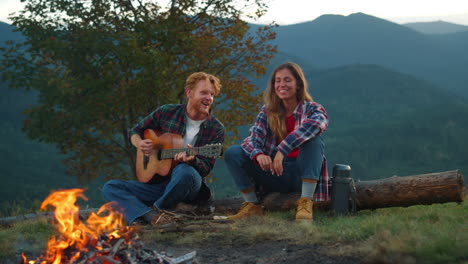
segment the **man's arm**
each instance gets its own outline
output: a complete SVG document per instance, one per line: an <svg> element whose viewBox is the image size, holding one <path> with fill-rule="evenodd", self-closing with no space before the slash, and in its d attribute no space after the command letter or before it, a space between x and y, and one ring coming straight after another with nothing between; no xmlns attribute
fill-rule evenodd
<svg viewBox="0 0 468 264"><path fill-rule="evenodd" d="M142 151L144 155L150 155L154 151L153 147L153 143L151 139L143 139L137 134L133 134L130 139L132 144L133 145L138 149Z"/></svg>
<svg viewBox="0 0 468 264"><path fill-rule="evenodd" d="M202 156L196 156L192 164L197 170L200 174L203 177L207 176L209 173L213 168L216 161L216 159L214 158L210 158ZM224 126L221 125L214 131L209 144L218 144L216 143L222 144L224 141L225 135L225 131Z"/></svg>

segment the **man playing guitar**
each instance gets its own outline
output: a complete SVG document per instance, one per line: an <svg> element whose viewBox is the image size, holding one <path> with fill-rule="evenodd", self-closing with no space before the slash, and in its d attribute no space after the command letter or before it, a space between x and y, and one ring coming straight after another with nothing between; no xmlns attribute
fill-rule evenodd
<svg viewBox="0 0 468 264"><path fill-rule="evenodd" d="M188 100L186 104L170 104L161 106L142 120L130 130L130 141L138 149L136 169L138 181L110 180L103 187L103 194L108 200L117 202L123 210L123 215L129 224L142 222L156 225L171 222L170 216L161 211L173 208L180 202L196 202L204 191L210 193L204 182L204 177L208 175L215 163L215 158L220 155L205 155L198 152L186 151L180 148L186 146L191 150L203 151L205 147L211 144L221 147L225 136L225 130L223 124L211 114L211 107L215 95L219 94L221 86L219 79L213 75L202 72L198 72L190 75L186 81L185 94ZM176 150L169 159L162 158L161 152L168 149Z"/></svg>

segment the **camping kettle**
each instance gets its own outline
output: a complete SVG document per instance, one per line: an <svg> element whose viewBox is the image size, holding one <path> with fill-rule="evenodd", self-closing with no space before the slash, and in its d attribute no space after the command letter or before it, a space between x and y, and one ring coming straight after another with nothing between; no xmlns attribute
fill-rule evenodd
<svg viewBox="0 0 468 264"><path fill-rule="evenodd" d="M331 197L331 211L336 215L340 216L345 215L356 212L356 193L355 188L354 181L351 176L351 167L348 165L340 164L336 164L333 168L332 180Z"/></svg>

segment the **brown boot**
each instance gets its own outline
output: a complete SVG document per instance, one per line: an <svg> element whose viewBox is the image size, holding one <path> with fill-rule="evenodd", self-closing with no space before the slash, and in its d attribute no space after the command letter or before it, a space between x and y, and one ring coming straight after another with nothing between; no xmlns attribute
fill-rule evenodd
<svg viewBox="0 0 468 264"><path fill-rule="evenodd" d="M309 198L305 197L301 197L297 202L297 205L296 220L306 220L313 221L313 201Z"/></svg>
<svg viewBox="0 0 468 264"><path fill-rule="evenodd" d="M243 203L238 213L234 215L229 217L231 219L239 219L248 217L253 216L263 215L263 210L262 206L251 202L243 202Z"/></svg>

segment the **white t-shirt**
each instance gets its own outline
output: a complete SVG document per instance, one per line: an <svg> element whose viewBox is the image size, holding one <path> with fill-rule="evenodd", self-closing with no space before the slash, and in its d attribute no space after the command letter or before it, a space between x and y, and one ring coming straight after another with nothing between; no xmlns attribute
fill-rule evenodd
<svg viewBox="0 0 468 264"><path fill-rule="evenodd" d="M195 120L190 119L187 115L186 117L186 121L187 119L186 126L186 133L184 136L183 141L184 147L186 147L188 143L189 144L193 146L196 141L196 138L199 131L200 129L200 125L207 119L197 121Z"/></svg>

